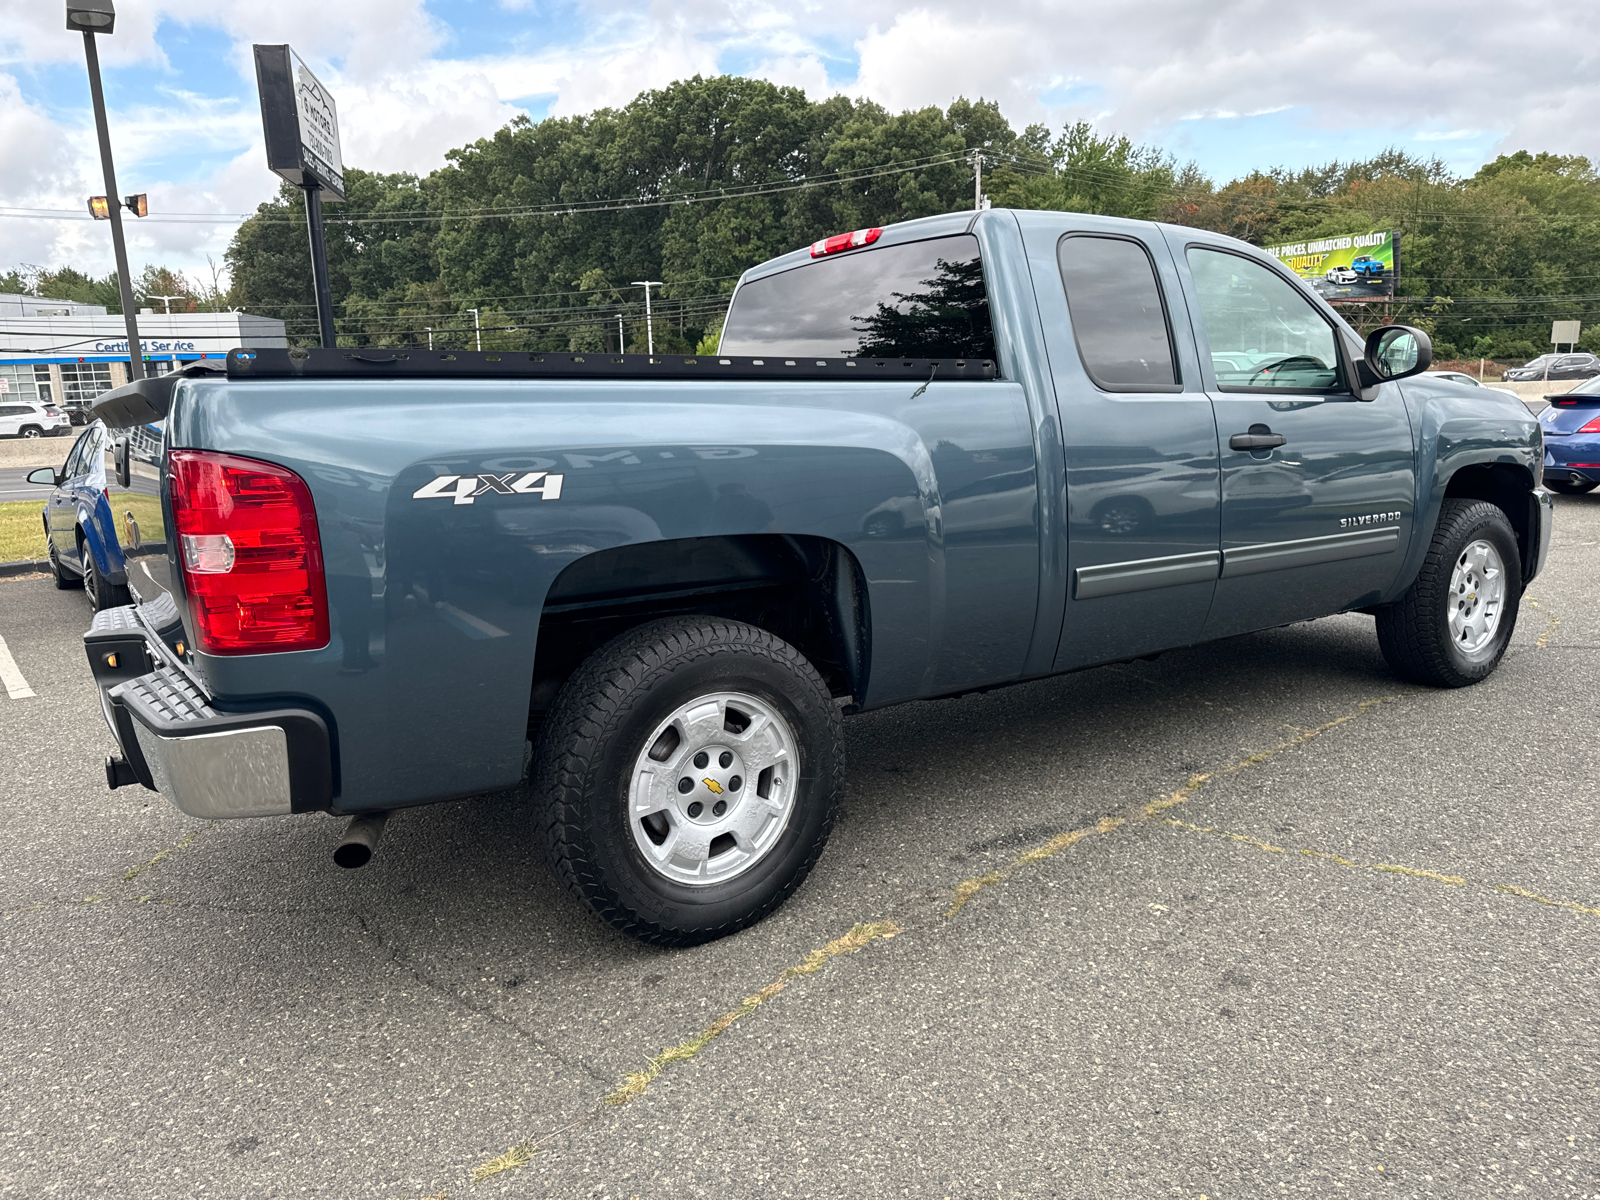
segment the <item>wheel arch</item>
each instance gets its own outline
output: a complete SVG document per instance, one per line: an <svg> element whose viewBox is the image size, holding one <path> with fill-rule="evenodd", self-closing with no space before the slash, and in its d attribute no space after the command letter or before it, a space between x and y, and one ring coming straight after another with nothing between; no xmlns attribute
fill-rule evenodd
<svg viewBox="0 0 1600 1200"><path fill-rule="evenodd" d="M1493 504L1504 512L1516 535L1524 580L1532 576L1538 554L1537 521L1534 493L1536 482L1531 473L1522 464L1502 462L1484 462L1464 465L1455 470L1448 479L1440 499L1475 499ZM1436 526L1438 513L1435 509L1433 522Z"/></svg>
<svg viewBox="0 0 1600 1200"><path fill-rule="evenodd" d="M663 617L695 614L733 618L761 628L796 646L814 664L835 697L853 708L865 697L870 669L871 635L870 610L865 575L854 554L840 542L812 535L754 534L668 539L623 545L595 551L569 563L552 582L540 614L529 713L530 738L535 735L562 684L593 650L632 628Z"/></svg>

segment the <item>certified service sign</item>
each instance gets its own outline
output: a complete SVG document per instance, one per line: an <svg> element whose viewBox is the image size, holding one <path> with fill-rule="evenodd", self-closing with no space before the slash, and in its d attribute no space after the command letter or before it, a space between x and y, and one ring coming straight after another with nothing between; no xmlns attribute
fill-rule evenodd
<svg viewBox="0 0 1600 1200"><path fill-rule="evenodd" d="M254 51L269 168L296 186L320 186L336 199L344 199L342 158L335 100L288 45L254 45Z"/></svg>

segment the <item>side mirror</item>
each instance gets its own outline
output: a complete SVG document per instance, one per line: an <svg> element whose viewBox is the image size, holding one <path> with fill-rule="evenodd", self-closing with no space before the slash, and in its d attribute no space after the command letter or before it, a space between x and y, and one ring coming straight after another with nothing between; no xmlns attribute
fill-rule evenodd
<svg viewBox="0 0 1600 1200"><path fill-rule="evenodd" d="M123 488L131 487L130 448L128 439L124 437L117 440L114 445L113 450L114 473L117 483Z"/></svg>
<svg viewBox="0 0 1600 1200"><path fill-rule="evenodd" d="M59 485L61 478L53 468L43 467L29 472L25 478L28 483L45 485L54 487Z"/></svg>
<svg viewBox="0 0 1600 1200"><path fill-rule="evenodd" d="M1363 359L1358 368L1363 389L1375 387L1380 383L1406 378L1424 372L1433 362L1430 336L1418 328L1401 325L1382 326L1367 337Z"/></svg>

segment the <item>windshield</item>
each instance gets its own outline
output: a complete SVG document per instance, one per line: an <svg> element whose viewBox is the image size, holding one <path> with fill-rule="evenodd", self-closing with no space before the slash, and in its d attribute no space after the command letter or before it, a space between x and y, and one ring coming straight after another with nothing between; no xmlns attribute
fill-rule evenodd
<svg viewBox="0 0 1600 1200"><path fill-rule="evenodd" d="M829 357L995 358L995 348L989 306L976 237L964 234L854 252L819 260L744 284L736 295L723 331L719 352L726 355L784 354Z"/></svg>

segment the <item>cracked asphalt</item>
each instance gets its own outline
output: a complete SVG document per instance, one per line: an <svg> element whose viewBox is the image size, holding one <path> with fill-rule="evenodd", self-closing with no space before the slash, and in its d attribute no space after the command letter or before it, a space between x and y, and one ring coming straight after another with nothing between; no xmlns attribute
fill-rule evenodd
<svg viewBox="0 0 1600 1200"><path fill-rule="evenodd" d="M106 791L98 760L110 748L79 643L87 602L40 579L0 581L0 632L36 697L0 700L0 911L0 1195L95 1197L969 1197L1600 1196L1600 844L1596 698L1600 667L1600 496L1559 497L1552 561L1524 603L1511 653L1491 681L1459 692L1416 690L1387 674L1368 617L1345 616L977 696L890 709L847 721L851 765L844 816L816 873L777 916L731 939L688 950L655 950L613 935L560 892L542 864L524 792L400 813L369 868L343 873L330 860L342 822L323 816L205 824L137 788ZM606 1103L638 1074L649 1077L624 1104Z"/></svg>

